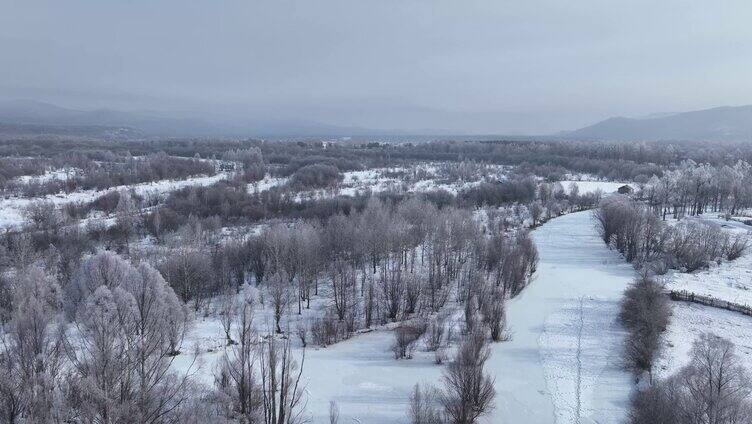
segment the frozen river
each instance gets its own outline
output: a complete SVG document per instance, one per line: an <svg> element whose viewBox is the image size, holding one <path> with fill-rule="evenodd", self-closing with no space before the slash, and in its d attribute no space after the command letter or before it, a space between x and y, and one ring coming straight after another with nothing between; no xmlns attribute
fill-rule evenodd
<svg viewBox="0 0 752 424"><path fill-rule="evenodd" d="M620 350L624 335L616 321L619 301L624 290L634 276L634 270L615 252L608 250L596 234L590 212L580 212L553 219L531 233L540 253L540 261L534 281L523 293L508 303L508 321L513 338L510 342L494 345L489 371L496 375L497 405L492 422L558 423L617 423L622 421L632 385L630 375L620 366Z"/></svg>

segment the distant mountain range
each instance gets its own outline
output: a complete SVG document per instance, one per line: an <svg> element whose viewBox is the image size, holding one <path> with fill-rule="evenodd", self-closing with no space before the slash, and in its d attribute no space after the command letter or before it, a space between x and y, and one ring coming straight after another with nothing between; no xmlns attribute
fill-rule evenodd
<svg viewBox="0 0 752 424"><path fill-rule="evenodd" d="M620 117L610 118L592 125L577 130L561 133L564 138L579 139L622 140L682 140L705 141L752 141L752 105L734 107L720 107L703 110L671 114L645 118L628 118Z"/></svg>
<svg viewBox="0 0 752 424"><path fill-rule="evenodd" d="M328 137L371 137L437 135L452 136L447 132L426 130L422 132L395 130L385 130L331 125L312 121L284 119L263 119L236 115L231 117L218 114L201 114L197 112L133 111L120 111L108 109L99 109L87 111L64 108L49 103L27 100L0 102L0 136L54 135L117 138L165 137L184 136L305 137L323 136ZM552 136L521 136L525 139L553 137L567 139L620 140L662 140L737 141L752 141L752 105L735 107L723 107L682 113L656 114L643 118L614 117L577 130L558 133ZM474 139L470 136L453 136L457 138ZM485 140L494 136L484 136ZM504 136L511 139L516 137Z"/></svg>
<svg viewBox="0 0 752 424"><path fill-rule="evenodd" d="M401 133L398 131L386 131L364 128L339 126L303 120L261 119L214 116L208 117L189 112L139 111L119 111L108 109L100 109L88 111L64 108L52 104L30 100L15 100L0 103L0 132L7 135L9 130L13 134L36 132L42 134L81 135L93 135L99 133L139 136L272 136L278 137L292 136L380 136Z"/></svg>

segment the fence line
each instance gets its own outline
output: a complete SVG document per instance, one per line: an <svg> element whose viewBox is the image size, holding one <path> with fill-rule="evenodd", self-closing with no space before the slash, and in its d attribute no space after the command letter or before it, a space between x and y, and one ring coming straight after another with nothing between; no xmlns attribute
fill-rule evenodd
<svg viewBox="0 0 752 424"><path fill-rule="evenodd" d="M684 290L679 291L675 290L670 290L669 295L670 299L674 301L684 301L727 310L743 314L748 316L752 316L752 307L745 304L740 304L722 300L709 296L700 295Z"/></svg>

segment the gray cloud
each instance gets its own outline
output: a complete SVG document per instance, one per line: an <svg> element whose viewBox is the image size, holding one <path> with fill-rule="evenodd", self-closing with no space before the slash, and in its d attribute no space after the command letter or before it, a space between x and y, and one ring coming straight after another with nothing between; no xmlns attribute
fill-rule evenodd
<svg viewBox="0 0 752 424"><path fill-rule="evenodd" d="M577 127L613 115L635 115L752 103L752 3L746 0L711 2L670 0L617 2L598 0L559 1L325 0L196 0L48 0L6 0L0 3L0 97L46 100L68 107L188 110L239 117L310 119L334 124L389 129L433 128L472 133L543 133Z"/></svg>

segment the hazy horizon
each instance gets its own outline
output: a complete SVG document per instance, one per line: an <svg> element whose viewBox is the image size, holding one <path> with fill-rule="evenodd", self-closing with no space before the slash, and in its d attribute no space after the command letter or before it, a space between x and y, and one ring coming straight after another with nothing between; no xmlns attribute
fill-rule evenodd
<svg viewBox="0 0 752 424"><path fill-rule="evenodd" d="M619 5L591 0L568 4L551 1L505 4L501 2L399 1L376 2L346 1L291 2L225 1L207 3L73 0L65 2L9 0L0 5L0 46L5 66L0 67L0 100L31 99L74 109L165 110L238 119L312 121L331 125L410 131L429 129L468 134L547 134L581 127L612 116L640 116L752 103L752 54L752 4L736 0L721 4L639 1Z"/></svg>

